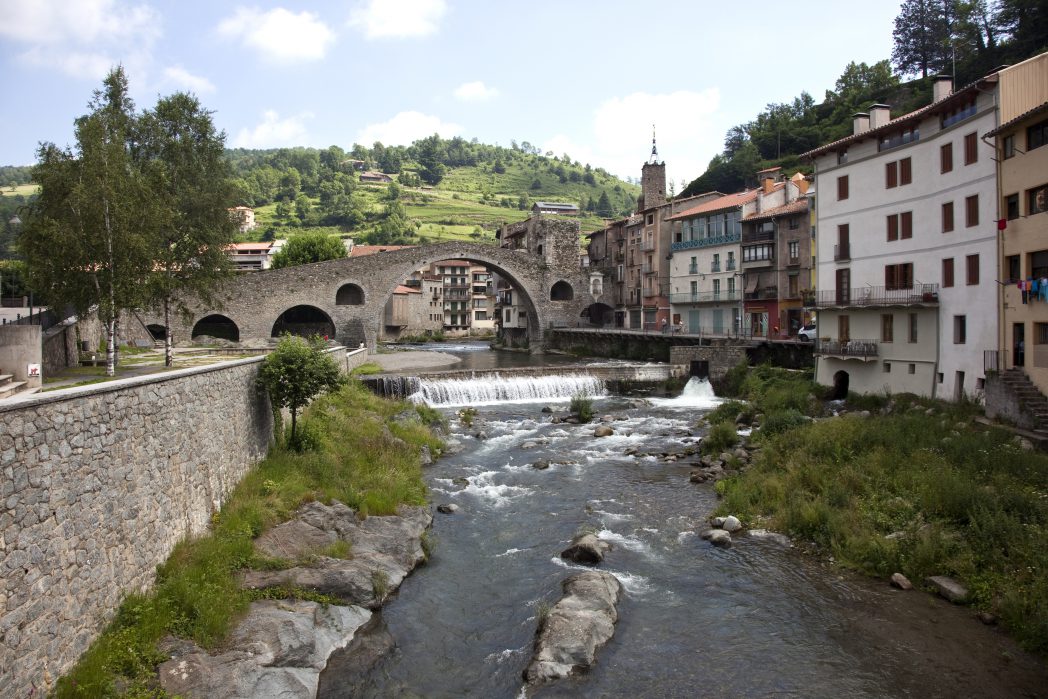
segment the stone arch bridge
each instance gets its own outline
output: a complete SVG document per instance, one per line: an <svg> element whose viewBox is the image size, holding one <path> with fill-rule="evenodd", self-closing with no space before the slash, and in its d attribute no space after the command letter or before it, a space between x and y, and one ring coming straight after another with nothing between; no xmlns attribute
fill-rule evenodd
<svg viewBox="0 0 1048 699"><path fill-rule="evenodd" d="M601 298L591 295L589 275L578 267L578 257L553 266L544 257L524 251L472 243L457 242L392 250L371 255L242 274L227 282L219 295L221 306L216 308L197 307L190 322L172 317L172 337L177 341L191 337L195 327L200 331L202 321L226 329L243 341L258 341L281 335L289 310L301 319L321 319L316 328L334 328L335 339L351 347L361 342L374 349L384 315L384 308L396 288L419 269L444 259L464 260L483 265L513 285L519 300L528 313L529 345L536 351L545 346L545 330L554 327L577 327L582 311ZM141 316L148 325L162 325L162 318L154 313ZM308 327L308 321L296 324L299 331Z"/></svg>

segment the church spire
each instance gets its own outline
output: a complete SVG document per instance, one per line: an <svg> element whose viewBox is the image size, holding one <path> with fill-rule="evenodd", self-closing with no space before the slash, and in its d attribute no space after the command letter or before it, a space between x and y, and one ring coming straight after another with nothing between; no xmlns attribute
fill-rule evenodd
<svg viewBox="0 0 1048 699"><path fill-rule="evenodd" d="M656 143L655 130L655 124L653 124L653 128L652 147L651 155L648 162L650 164L656 164L658 161L658 155Z"/></svg>

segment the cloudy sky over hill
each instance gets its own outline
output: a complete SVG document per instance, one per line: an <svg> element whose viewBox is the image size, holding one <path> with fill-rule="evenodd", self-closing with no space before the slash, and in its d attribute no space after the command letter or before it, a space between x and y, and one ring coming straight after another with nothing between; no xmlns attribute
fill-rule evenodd
<svg viewBox="0 0 1048 699"><path fill-rule="evenodd" d="M111 66L123 63L139 108L152 107L158 95L184 89L197 94L233 146L263 148L297 145L350 147L353 142L403 144L435 132L504 145L522 141L634 178L649 154L652 122L656 123L659 151L676 183L698 176L721 146L728 127L753 118L768 102L787 101L807 89L819 102L850 60L874 62L890 56L892 22L900 4L895 1L775 3L578 1L370 0L235 3L193 0L0 0L0 54L4 88L0 108L0 164L30 164L39 141L72 142L72 125Z"/></svg>

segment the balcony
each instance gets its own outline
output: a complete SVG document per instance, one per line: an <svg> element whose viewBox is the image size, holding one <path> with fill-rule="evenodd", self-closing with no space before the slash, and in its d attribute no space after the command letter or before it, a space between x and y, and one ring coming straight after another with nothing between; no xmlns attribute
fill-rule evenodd
<svg viewBox="0 0 1048 699"><path fill-rule="evenodd" d="M746 292L745 299L749 301L764 300L773 300L778 298L778 288L775 286L767 286L756 290Z"/></svg>
<svg viewBox="0 0 1048 699"><path fill-rule="evenodd" d="M651 274L656 274L658 271L658 267L655 265L645 264L642 268L642 273L646 275Z"/></svg>
<svg viewBox="0 0 1048 699"><path fill-rule="evenodd" d="M813 350L815 355L847 359L858 359L864 361L876 360L878 356L878 342L874 340L853 339L849 340L829 340L815 339Z"/></svg>
<svg viewBox="0 0 1048 699"><path fill-rule="evenodd" d="M746 243L771 242L775 240L775 233L773 229L772 231L756 231L743 233L741 242L745 244Z"/></svg>
<svg viewBox="0 0 1048 699"><path fill-rule="evenodd" d="M642 242L641 249L644 252L653 252L656 248L656 244L654 240L650 240Z"/></svg>
<svg viewBox="0 0 1048 699"><path fill-rule="evenodd" d="M834 245L834 261L845 261L850 260L850 244L846 243Z"/></svg>
<svg viewBox="0 0 1048 699"><path fill-rule="evenodd" d="M689 265L688 270L688 275L694 275L699 274L697 262Z"/></svg>
<svg viewBox="0 0 1048 699"><path fill-rule="evenodd" d="M623 262L625 259L625 253L620 250L614 253L614 258L616 262Z"/></svg>
<svg viewBox="0 0 1048 699"><path fill-rule="evenodd" d="M725 271L736 271L736 261L733 259L728 259L725 264Z"/></svg>
<svg viewBox="0 0 1048 699"><path fill-rule="evenodd" d="M911 287L897 288L867 286L858 288L816 291L811 306L822 308L851 308L897 306L937 306L939 302L939 284L918 284Z"/></svg>
<svg viewBox="0 0 1048 699"><path fill-rule="evenodd" d="M788 258L787 262L787 266L800 266L800 258L796 256Z"/></svg>
<svg viewBox="0 0 1048 699"><path fill-rule="evenodd" d="M729 290L731 291L709 292L683 293L670 294L669 298L671 304L691 304L714 303L736 303L740 300L740 296L737 290Z"/></svg>
<svg viewBox="0 0 1048 699"><path fill-rule="evenodd" d="M719 261L712 261L711 264L711 270L710 268L711 273L717 273L721 271L721 265Z"/></svg>
<svg viewBox="0 0 1048 699"><path fill-rule="evenodd" d="M738 243L742 237L738 234L729 234L729 235L683 241L673 243L671 247L671 251L679 251L724 245Z"/></svg>

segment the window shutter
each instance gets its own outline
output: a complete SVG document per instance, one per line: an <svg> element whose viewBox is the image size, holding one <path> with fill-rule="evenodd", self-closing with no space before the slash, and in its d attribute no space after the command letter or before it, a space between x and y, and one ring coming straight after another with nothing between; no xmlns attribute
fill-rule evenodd
<svg viewBox="0 0 1048 699"><path fill-rule="evenodd" d="M911 158L907 157L899 161L899 170L900 168L899 179L901 185L906 185L912 183L912 171Z"/></svg>
<svg viewBox="0 0 1048 699"><path fill-rule="evenodd" d="M912 212L904 212L900 215L901 219L901 238L905 239L912 238Z"/></svg>

